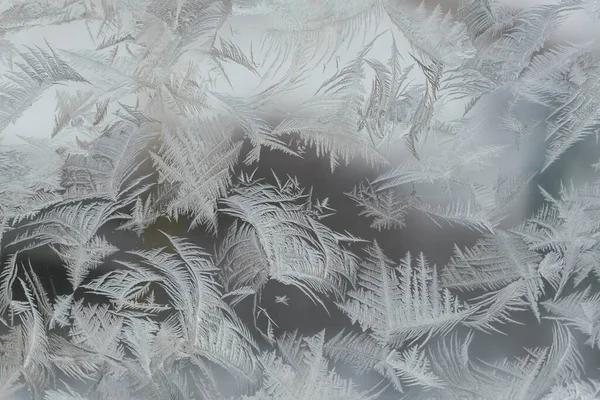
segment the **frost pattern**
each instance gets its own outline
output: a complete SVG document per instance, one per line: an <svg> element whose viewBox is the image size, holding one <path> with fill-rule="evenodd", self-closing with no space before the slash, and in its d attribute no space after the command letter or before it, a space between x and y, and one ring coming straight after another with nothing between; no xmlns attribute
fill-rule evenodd
<svg viewBox="0 0 600 400"><path fill-rule="evenodd" d="M4 1L0 18L0 399L286 399L326 400L339 399L600 399L600 187L597 137L600 121L598 38L557 44L553 35L572 14L585 13L596 23L599 11L597 0L564 0L519 9L493 0L464 0L453 12L389 0L259 0ZM417 248L408 248L414 234L427 236Z"/></svg>

